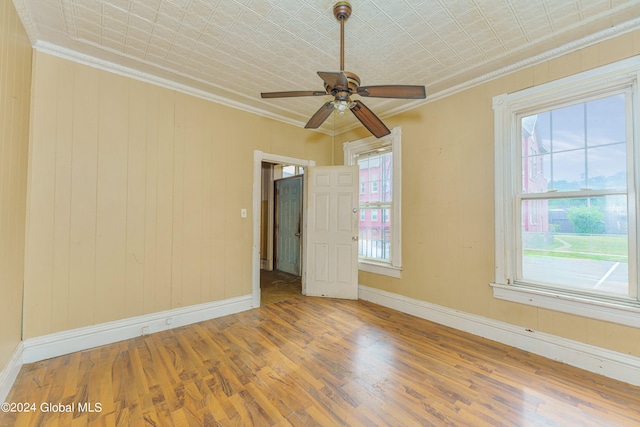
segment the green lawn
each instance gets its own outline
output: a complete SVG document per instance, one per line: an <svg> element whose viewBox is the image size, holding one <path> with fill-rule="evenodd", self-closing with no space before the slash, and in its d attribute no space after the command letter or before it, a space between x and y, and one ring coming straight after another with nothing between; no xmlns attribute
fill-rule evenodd
<svg viewBox="0 0 640 427"><path fill-rule="evenodd" d="M590 259L603 260L607 260L619 262L628 262L628 241L627 236L613 235L590 235L568 234L556 234L544 239L529 239L525 248L524 254L530 256L547 256Z"/></svg>

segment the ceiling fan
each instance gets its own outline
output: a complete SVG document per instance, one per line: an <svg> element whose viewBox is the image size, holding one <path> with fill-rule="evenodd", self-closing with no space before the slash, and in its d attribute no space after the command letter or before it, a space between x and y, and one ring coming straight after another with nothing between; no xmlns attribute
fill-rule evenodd
<svg viewBox="0 0 640 427"><path fill-rule="evenodd" d="M330 95L334 97L333 101L326 102L310 119L306 124L305 128L317 129L330 116L333 111L338 111L342 116L348 108L364 126L377 138L390 134L390 130L365 104L358 100L352 101L350 96L357 95L367 97L413 99L424 99L426 95L425 86L396 85L360 86L360 78L355 74L344 70L344 24L351 15L352 9L350 4L344 0L335 4L333 8L333 14L340 24L340 72L316 72L324 82L325 91L295 91L265 92L261 93L261 98L276 98Z"/></svg>

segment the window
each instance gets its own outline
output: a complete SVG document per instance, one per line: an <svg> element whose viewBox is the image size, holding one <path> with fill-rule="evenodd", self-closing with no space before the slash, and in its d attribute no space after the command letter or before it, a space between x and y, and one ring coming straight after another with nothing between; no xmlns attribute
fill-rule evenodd
<svg viewBox="0 0 640 427"><path fill-rule="evenodd" d="M365 271L396 277L400 277L401 264L400 241L400 199L401 131L399 127L393 129L390 135L379 139L372 137L344 144L345 165L358 165L360 169L360 204L361 218L359 230L359 269ZM367 221L361 212L369 212Z"/></svg>
<svg viewBox="0 0 640 427"><path fill-rule="evenodd" d="M282 165L281 168L282 172L281 177L285 178L293 176L300 175L304 174L304 167L300 166L290 165Z"/></svg>
<svg viewBox="0 0 640 427"><path fill-rule="evenodd" d="M634 132L638 125L638 78L640 74L640 60L635 58L554 82L494 98L496 202L496 272L494 297L625 324L635 324L639 312L637 215L638 209L638 135Z"/></svg>

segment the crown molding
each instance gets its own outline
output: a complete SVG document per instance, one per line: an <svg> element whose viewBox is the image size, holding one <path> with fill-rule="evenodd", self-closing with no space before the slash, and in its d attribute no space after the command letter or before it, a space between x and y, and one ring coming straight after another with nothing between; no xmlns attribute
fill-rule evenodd
<svg viewBox="0 0 640 427"><path fill-rule="evenodd" d="M418 108L422 106L453 95L480 85L548 61L596 44L602 42L609 40L627 33L640 29L640 18L636 18L608 29L588 36L576 41L561 46L494 71L434 93L430 95L424 100L413 101L393 109L389 110L379 117L383 118L387 118ZM361 126L358 124L337 128L335 133L340 134ZM433 84L444 82L442 80Z"/></svg>
<svg viewBox="0 0 640 427"><path fill-rule="evenodd" d="M31 14L24 0L12 0L33 46L36 50L96 68L177 91L246 112L254 114L298 127L304 127L305 122L289 118L277 113L268 111L242 102L232 100L198 88L150 73L141 71L66 48L41 40ZM635 18L618 25L556 48L450 87L427 96L425 100L410 102L389 110L379 116L382 118L388 118L406 112L496 79L559 57L601 42L611 39L640 28L640 18ZM330 128L327 124L314 131L331 136L343 133L360 127L361 123L354 121L340 127ZM177 73L169 69L160 69L165 72L187 80L196 81L193 77ZM455 75L448 78L433 82L432 86L445 83ZM122 55L121 53L109 51L111 54ZM206 82L199 82L206 85L211 85Z"/></svg>
<svg viewBox="0 0 640 427"><path fill-rule="evenodd" d="M38 41L32 46L36 51L54 56L94 68L158 86L239 110L278 121L298 127L304 127L305 122L299 121L240 102L232 100L198 88L162 77L109 61L85 54L44 41ZM325 130L317 130L322 133L331 134ZM168 70L163 70L175 74L175 72ZM180 76L186 78L190 77Z"/></svg>

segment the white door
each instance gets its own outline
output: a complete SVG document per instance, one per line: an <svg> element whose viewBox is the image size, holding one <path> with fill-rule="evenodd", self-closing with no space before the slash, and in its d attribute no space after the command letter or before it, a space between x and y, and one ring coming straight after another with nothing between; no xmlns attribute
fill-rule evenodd
<svg viewBox="0 0 640 427"><path fill-rule="evenodd" d="M302 190L303 176L293 176L295 177L286 178L275 181L276 218L276 269L282 271L299 276L301 275L300 266L301 239L302 225L301 221L302 213Z"/></svg>
<svg viewBox="0 0 640 427"><path fill-rule="evenodd" d="M358 299L358 242L359 166L308 167L306 182L307 208L305 243L306 268L305 273L305 294L311 296L322 296L335 298Z"/></svg>

